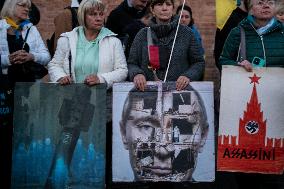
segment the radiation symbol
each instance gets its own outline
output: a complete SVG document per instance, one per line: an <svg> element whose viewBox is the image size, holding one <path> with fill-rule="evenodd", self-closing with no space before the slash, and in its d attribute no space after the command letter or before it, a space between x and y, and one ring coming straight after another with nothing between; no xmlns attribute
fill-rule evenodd
<svg viewBox="0 0 284 189"><path fill-rule="evenodd" d="M259 129L259 124L255 121L249 121L245 126L245 128L247 132L247 133L251 134L255 134L258 133Z"/></svg>

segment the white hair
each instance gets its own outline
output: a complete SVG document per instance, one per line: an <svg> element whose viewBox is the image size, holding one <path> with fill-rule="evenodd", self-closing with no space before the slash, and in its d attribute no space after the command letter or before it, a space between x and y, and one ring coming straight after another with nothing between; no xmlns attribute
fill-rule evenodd
<svg viewBox="0 0 284 189"><path fill-rule="evenodd" d="M14 18L15 14L15 10L18 3L24 3L28 5L30 8L31 6L31 1L29 0L6 0L4 4L1 12L1 16L2 18L7 17Z"/></svg>

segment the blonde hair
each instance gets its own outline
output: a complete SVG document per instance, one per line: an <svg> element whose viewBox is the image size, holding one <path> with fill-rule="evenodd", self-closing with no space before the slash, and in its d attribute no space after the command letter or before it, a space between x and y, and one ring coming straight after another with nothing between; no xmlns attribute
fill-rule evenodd
<svg viewBox="0 0 284 189"><path fill-rule="evenodd" d="M22 3L27 4L30 8L31 6L31 1L29 0L6 0L1 11L1 16L2 18L7 17L13 18L15 17L15 13L16 7L18 3Z"/></svg>
<svg viewBox="0 0 284 189"><path fill-rule="evenodd" d="M78 19L79 25L86 27L85 16L87 11L95 7L96 7L100 10L103 11L105 10L105 6L102 2L101 0L84 0L80 3L78 11Z"/></svg>

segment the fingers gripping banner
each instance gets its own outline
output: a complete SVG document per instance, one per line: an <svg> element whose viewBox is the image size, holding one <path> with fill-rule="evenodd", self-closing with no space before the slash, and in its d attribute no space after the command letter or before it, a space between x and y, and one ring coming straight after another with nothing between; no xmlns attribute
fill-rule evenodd
<svg viewBox="0 0 284 189"><path fill-rule="evenodd" d="M33 188L51 188L55 189L70 188L86 189L91 188L104 188L105 168L105 103L106 89L105 85L100 85L93 87L88 87L83 84L74 84L67 86L61 86L56 84L22 83L17 83L15 90L14 132L13 145L12 188L24 188L28 189Z"/></svg>
<svg viewBox="0 0 284 189"><path fill-rule="evenodd" d="M168 181L173 182L192 181L214 181L215 175L214 134L213 114L214 110L213 103L213 84L210 82L192 82L185 90L176 91L176 83L148 82L144 92L139 91L134 87L133 83L127 83L115 84L113 88L113 109L115 113L113 116L113 164L112 169L114 182L157 181Z"/></svg>

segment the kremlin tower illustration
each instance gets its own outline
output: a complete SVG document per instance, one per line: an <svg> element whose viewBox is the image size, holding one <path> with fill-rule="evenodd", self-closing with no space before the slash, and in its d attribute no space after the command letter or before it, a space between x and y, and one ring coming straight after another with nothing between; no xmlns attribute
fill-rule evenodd
<svg viewBox="0 0 284 189"><path fill-rule="evenodd" d="M255 173L278 174L282 174L284 169L284 138L268 138L266 135L270 126L267 125L267 118L265 118L265 112L262 111L261 107L261 103L258 98L257 87L261 78L254 74L250 79L253 86L250 99L245 108L243 115L239 120L238 136L228 135L218 135L218 149L217 168L219 171L223 171Z"/></svg>

